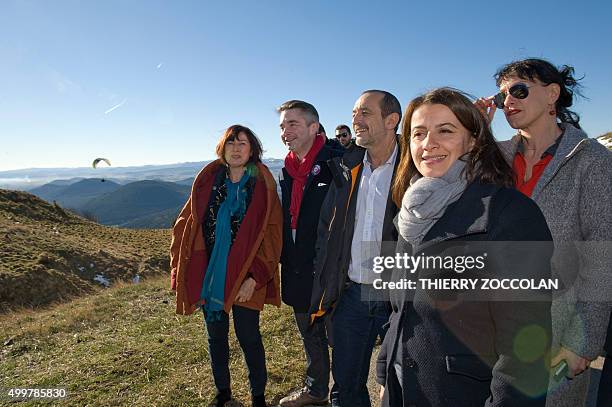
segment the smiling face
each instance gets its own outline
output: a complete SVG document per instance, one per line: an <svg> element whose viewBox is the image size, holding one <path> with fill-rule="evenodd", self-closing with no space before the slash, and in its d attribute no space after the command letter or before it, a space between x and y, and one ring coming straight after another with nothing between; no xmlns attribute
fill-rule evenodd
<svg viewBox="0 0 612 407"><path fill-rule="evenodd" d="M507 95L504 101L504 113L510 126L515 129L527 129L542 121L549 120L554 120L556 116L548 114L552 110L554 110L554 106L559 96L559 86L555 84L544 85L536 79L532 81L516 77L509 77L501 81L499 89ZM522 99L514 97L510 94L509 89L516 84L523 84L527 86L528 90L528 94L526 98Z"/></svg>
<svg viewBox="0 0 612 407"><path fill-rule="evenodd" d="M412 115L410 123L410 150L412 159L419 173L425 177L442 177L456 160L466 153L470 151L474 144L474 137L461 123L454 114L447 106L440 104L424 104L416 109Z"/></svg>
<svg viewBox="0 0 612 407"><path fill-rule="evenodd" d="M383 98L383 94L376 92L369 92L361 95L359 99L355 103L352 114L352 124L355 135L356 144L363 147L367 148L376 144L385 138L386 131L385 124L380 105Z"/></svg>
<svg viewBox="0 0 612 407"><path fill-rule="evenodd" d="M233 140L231 139L226 142L223 156L225 160L230 168L239 168L245 166L251 157L251 147L247 136L244 132L240 132Z"/></svg>
<svg viewBox="0 0 612 407"><path fill-rule="evenodd" d="M319 128L319 123L315 121L309 124L307 122L307 115L300 109L296 108L283 111L280 114L280 131L281 139L288 149L296 153L299 157L303 158L309 151L313 143Z"/></svg>

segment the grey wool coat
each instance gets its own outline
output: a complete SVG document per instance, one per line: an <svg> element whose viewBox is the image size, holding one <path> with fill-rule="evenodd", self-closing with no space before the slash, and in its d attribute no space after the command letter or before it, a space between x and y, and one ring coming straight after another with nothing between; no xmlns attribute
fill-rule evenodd
<svg viewBox="0 0 612 407"><path fill-rule="evenodd" d="M559 124L564 131L557 150L536 185L531 197L541 209L552 233L555 249L552 260L552 276L560 278L565 287L553 300L552 312L553 348L562 346L587 359L595 359L601 352L605 342L612 300L612 153L594 139L590 139L583 131L569 124ZM565 405L578 406L583 404L589 375L583 373L571 382L565 380L559 384L550 384L548 405ZM499 147L511 166L522 136L516 135L511 140L500 142Z"/></svg>

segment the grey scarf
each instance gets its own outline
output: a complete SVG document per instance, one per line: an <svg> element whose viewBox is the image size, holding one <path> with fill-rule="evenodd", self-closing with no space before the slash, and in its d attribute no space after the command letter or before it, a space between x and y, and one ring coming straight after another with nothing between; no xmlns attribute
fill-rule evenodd
<svg viewBox="0 0 612 407"><path fill-rule="evenodd" d="M399 234L414 247L418 246L436 221L442 217L448 205L458 200L467 187L467 181L462 172L467 164L459 158L454 162L446 173L442 177L438 178L416 176L412 178L410 185L403 197L402 204L398 219Z"/></svg>

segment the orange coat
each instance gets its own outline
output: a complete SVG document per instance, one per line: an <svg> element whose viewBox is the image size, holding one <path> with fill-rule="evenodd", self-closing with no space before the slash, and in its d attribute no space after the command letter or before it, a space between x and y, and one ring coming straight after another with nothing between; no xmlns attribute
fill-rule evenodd
<svg viewBox="0 0 612 407"><path fill-rule="evenodd" d="M226 276L225 299L224 311L229 313L234 304L257 310L262 310L264 303L280 306L280 281L278 265L282 247L282 212L274 178L265 164L259 163L256 183L251 201L228 256L228 266ZM205 167L195 178L190 196L173 227L170 252L171 278L171 288L176 291L176 313L186 315L193 313L202 304L199 298L208 260L202 230L202 226L216 175L223 165L220 160L216 160ZM253 267L264 268L267 273L267 281L259 282L250 301L236 303L235 299L242 283Z"/></svg>

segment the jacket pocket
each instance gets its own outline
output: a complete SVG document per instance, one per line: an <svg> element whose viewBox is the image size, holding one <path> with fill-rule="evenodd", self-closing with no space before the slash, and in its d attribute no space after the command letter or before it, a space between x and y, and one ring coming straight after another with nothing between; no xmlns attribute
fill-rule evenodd
<svg viewBox="0 0 612 407"><path fill-rule="evenodd" d="M207 261L204 250L195 250L187 260L188 262L184 279L189 300L192 305L199 301L207 264Z"/></svg>
<svg viewBox="0 0 612 407"><path fill-rule="evenodd" d="M492 374L491 369L479 356L473 355L446 355L445 358L447 373L460 375L469 377L475 380L484 382L492 380Z"/></svg>

